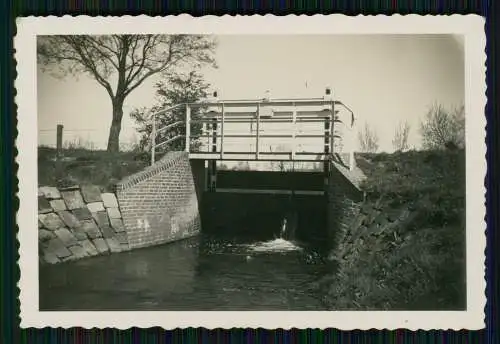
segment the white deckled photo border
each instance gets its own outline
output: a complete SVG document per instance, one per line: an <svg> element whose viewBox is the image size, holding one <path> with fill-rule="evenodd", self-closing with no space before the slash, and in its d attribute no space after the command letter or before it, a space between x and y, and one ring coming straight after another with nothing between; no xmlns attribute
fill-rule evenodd
<svg viewBox="0 0 500 344"><path fill-rule="evenodd" d="M61 17L29 17L17 19L17 34L14 42L17 65L16 96L18 128L18 136L16 140L20 207L17 215L19 248L21 327L70 327L97 328L112 327L123 329L135 326L143 328L157 326L167 329L190 327L221 328L243 327L248 328L335 328L344 330L389 329L406 328L411 330L424 329L484 329L485 286L486 210L485 206L486 146L485 140L486 70L484 19L476 15L428 16L409 15L348 17L343 15L285 16L208 16L196 18L187 15L164 17L132 16L114 17L65 16ZM427 34L459 34L464 36L465 48L466 177L466 205L467 311L314 311L300 312L277 311L269 312L251 311L247 312L123 311L118 312L102 311L39 311L37 217L37 70L36 35L67 34L112 34L158 33L253 34Z"/></svg>

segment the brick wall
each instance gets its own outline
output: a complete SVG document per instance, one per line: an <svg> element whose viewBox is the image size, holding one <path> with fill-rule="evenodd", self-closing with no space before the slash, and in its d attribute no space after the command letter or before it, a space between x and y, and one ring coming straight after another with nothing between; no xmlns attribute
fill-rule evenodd
<svg viewBox="0 0 500 344"><path fill-rule="evenodd" d="M186 152L170 152L154 165L140 172L125 179L118 183L116 192L128 237L129 248L135 248L155 245L177 240L197 234L201 227L195 183L188 156Z"/></svg>
<svg viewBox="0 0 500 344"><path fill-rule="evenodd" d="M358 187L346 174L348 171L339 166L332 161L330 164L330 171L327 190L328 206L327 218L328 234L334 251L344 236L349 230L349 225L352 220L359 212L361 203L363 200L363 193ZM331 253L335 256L335 251Z"/></svg>

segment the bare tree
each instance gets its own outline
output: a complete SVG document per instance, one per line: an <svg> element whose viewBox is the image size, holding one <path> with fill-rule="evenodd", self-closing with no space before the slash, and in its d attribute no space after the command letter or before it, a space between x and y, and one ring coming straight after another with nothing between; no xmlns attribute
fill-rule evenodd
<svg viewBox="0 0 500 344"><path fill-rule="evenodd" d="M37 51L41 64L45 67L49 66L54 75L63 77L68 74L76 75L86 73L96 80L106 91L111 99L112 105L112 118L107 147L108 152L117 152L119 148L119 138L123 113L123 105L127 96L148 78L156 74L168 71L188 65L214 64L213 56L215 42L211 37L199 35L61 35L39 37L37 43Z"/></svg>
<svg viewBox="0 0 500 344"><path fill-rule="evenodd" d="M438 104L433 104L427 113L425 118L421 123L420 131L423 139L423 147L427 149L435 149L444 148L449 146L464 147L465 141L465 114L463 105L453 109L451 111Z"/></svg>
<svg viewBox="0 0 500 344"><path fill-rule="evenodd" d="M360 146L361 152L374 153L378 150L379 146L379 138L376 132L365 122L364 128L358 133L358 139Z"/></svg>
<svg viewBox="0 0 500 344"><path fill-rule="evenodd" d="M392 141L393 147L395 151L403 151L408 150L409 147L408 140L410 128L409 122L405 121L399 123L395 130L394 137Z"/></svg>

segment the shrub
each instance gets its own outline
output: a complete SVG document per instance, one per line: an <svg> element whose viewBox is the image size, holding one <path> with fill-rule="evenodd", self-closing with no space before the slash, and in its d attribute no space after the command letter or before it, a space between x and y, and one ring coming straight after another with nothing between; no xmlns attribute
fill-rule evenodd
<svg viewBox="0 0 500 344"><path fill-rule="evenodd" d="M369 176L363 186L369 195L363 207L380 207L385 214L403 209L410 209L411 218L375 235L367 234L368 229L349 245L345 245L351 238L349 229L340 240L339 247L348 248L338 263L334 278L330 278L327 302L332 309L402 309L406 310L433 309L464 309L465 302L465 155L463 150L449 151L433 151L370 155L361 156L366 165L360 164Z"/></svg>

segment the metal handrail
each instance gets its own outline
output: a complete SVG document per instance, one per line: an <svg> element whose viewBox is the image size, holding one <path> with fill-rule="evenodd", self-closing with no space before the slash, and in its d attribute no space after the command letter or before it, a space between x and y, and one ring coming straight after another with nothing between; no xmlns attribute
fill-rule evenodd
<svg viewBox="0 0 500 344"><path fill-rule="evenodd" d="M336 105L343 105L338 101L329 100L322 98L311 98L309 99L285 99L281 100L277 99L267 100L245 100L237 101L225 100L213 101L194 103L187 103L184 105L188 105L191 107L201 107L205 106L210 107L214 107L219 106L223 104L230 107L233 106L238 107L263 105L268 106L321 106L330 105L333 103Z"/></svg>
<svg viewBox="0 0 500 344"><path fill-rule="evenodd" d="M180 125L184 123L184 121L178 121L167 125L161 128L156 130L156 134L158 134L158 133L174 127Z"/></svg>
<svg viewBox="0 0 500 344"><path fill-rule="evenodd" d="M224 137L231 138L256 138L257 142L255 152L257 159L259 154L267 155L267 153L259 151L258 146L259 138L317 138L329 136L330 152L333 152L333 141L340 136L333 134L333 123L344 123L336 116L339 111L334 106L342 106L352 115L351 128L354 123L354 112L343 102L323 97L319 98L260 99L241 99L206 101L191 103L181 103L162 109L151 116L152 125L151 142L151 160L154 165L156 149L183 137L187 140L185 150L190 153L190 138L221 138L222 145ZM260 134L258 129L255 134L224 134L224 123L256 123L258 128L260 123L316 123L323 122L330 119L331 123L329 134L300 134L296 133L288 134ZM157 117L182 107L186 109L185 119L171 123L157 130L156 125ZM213 133L198 135L191 135L190 130L191 123L215 123L220 124L221 134ZM178 135L162 142L156 143L158 133L166 131L181 124L186 124L186 135ZM260 113L261 109L269 107L294 107L293 111L278 111L273 113L273 117L264 116ZM216 107L216 111L202 112L201 116L191 119L191 108ZM229 112L224 110L225 107L254 107L258 109L254 111ZM329 113L321 114L322 110L314 111L304 111L299 108L303 106L329 106L323 110ZM224 153L223 147L221 147L221 159ZM295 154L294 150L286 154Z"/></svg>
<svg viewBox="0 0 500 344"><path fill-rule="evenodd" d="M176 136L171 138L167 140L155 145L156 148L160 147L176 140L182 138L186 136L184 135L178 135Z"/></svg>

